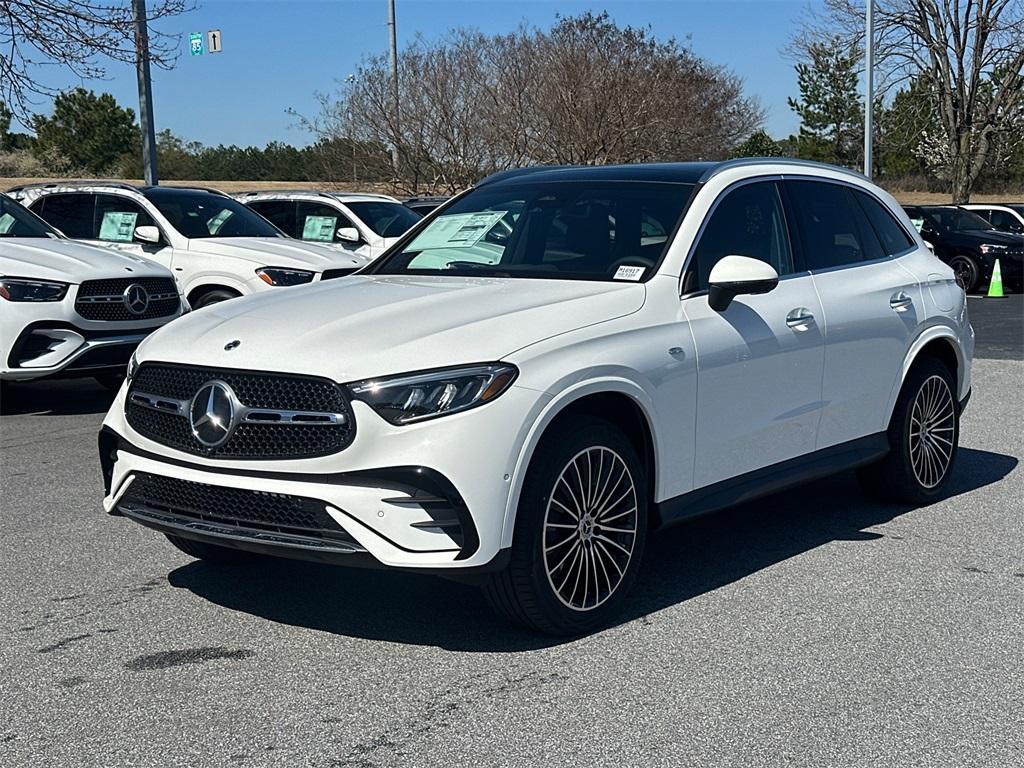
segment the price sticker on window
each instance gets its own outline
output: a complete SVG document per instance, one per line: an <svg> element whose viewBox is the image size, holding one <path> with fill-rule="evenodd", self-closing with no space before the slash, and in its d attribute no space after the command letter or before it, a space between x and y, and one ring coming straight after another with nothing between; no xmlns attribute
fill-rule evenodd
<svg viewBox="0 0 1024 768"><path fill-rule="evenodd" d="M316 216L310 215L305 217L302 238L303 240L328 242L333 241L337 222L337 217L331 216Z"/></svg>
<svg viewBox="0 0 1024 768"><path fill-rule="evenodd" d="M100 240L112 242L132 242L138 213L132 212L117 212L109 211L104 213L98 236Z"/></svg>

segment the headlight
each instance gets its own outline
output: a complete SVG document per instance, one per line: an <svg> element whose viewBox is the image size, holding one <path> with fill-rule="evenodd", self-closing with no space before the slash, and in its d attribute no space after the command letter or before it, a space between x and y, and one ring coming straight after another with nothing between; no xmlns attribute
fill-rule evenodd
<svg viewBox="0 0 1024 768"><path fill-rule="evenodd" d="M355 398L364 402L390 423L398 425L407 424L462 411L481 405L495 399L509 387L518 374L517 368L511 364L493 363L438 370L363 381L351 384L350 388Z"/></svg>
<svg viewBox="0 0 1024 768"><path fill-rule="evenodd" d="M300 270L272 267L264 267L256 270L256 274L265 282L273 286L291 286L311 282L316 274L312 271Z"/></svg>
<svg viewBox="0 0 1024 768"><path fill-rule="evenodd" d="M987 244L983 244L979 247L982 254L998 253L1007 250L1008 246L1003 245Z"/></svg>
<svg viewBox="0 0 1024 768"><path fill-rule="evenodd" d="M68 289L68 284L57 282L51 282L17 278L0 278L0 297L13 302L40 302L59 301L63 299Z"/></svg>

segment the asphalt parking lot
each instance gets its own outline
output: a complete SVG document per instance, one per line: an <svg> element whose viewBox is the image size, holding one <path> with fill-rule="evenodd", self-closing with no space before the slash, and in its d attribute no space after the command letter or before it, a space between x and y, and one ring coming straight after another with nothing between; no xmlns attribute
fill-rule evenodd
<svg viewBox="0 0 1024 768"><path fill-rule="evenodd" d="M86 381L12 386L3 401L0 538L0 760L3 766L195 766L594 765L1021 766L1024 754L1024 484L1019 463L1024 453L1024 305L1019 295L1002 300L970 299L978 339L973 398L965 416L952 496L927 508L911 509L867 501L849 473L674 528L654 541L630 610L619 625L580 640L554 641L499 624L475 589L435 578L278 562L226 571L186 558L155 533L101 512L95 436L111 395Z"/></svg>

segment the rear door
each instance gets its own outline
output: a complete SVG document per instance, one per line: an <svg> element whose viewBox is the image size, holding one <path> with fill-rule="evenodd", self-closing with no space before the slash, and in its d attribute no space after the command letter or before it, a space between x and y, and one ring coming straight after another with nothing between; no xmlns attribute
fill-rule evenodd
<svg viewBox="0 0 1024 768"><path fill-rule="evenodd" d="M682 307L694 340L697 363L697 421L695 439L694 486L702 487L813 452L820 413L824 344L820 325L821 307L810 276L795 263L777 181L769 180L742 184L723 193L704 226L684 275ZM767 294L737 296L723 312L710 308L707 292L709 273L716 262L727 255L751 256L771 264L781 276L778 286Z"/></svg>
<svg viewBox="0 0 1024 768"><path fill-rule="evenodd" d="M823 306L825 351L822 397L824 403L817 441L819 449L884 431L888 423L885 408L923 311L919 285L913 274L901 265L898 257L915 249L915 242L881 202L866 192L841 183L789 179L784 183L790 213L800 237L801 249Z"/></svg>

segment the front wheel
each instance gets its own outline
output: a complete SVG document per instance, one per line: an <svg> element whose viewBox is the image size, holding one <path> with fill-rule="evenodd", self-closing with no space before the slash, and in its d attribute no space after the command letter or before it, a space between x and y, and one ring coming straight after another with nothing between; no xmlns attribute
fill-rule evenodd
<svg viewBox="0 0 1024 768"><path fill-rule="evenodd" d="M930 502L940 497L948 485L958 448L959 430L959 405L956 399L956 383L953 375L945 365L934 359L926 359L916 363L908 375L897 402L888 431L891 451L883 460L860 471L859 476L866 489L875 495L888 500L916 505Z"/></svg>
<svg viewBox="0 0 1024 768"><path fill-rule="evenodd" d="M644 548L647 526L647 486L645 469L630 441L612 424L596 418L574 417L563 421L541 441L530 465L518 507L510 564L504 571L494 576L483 590L498 612L533 629L550 634L567 635L583 633L606 623L618 610L635 579Z"/></svg>

